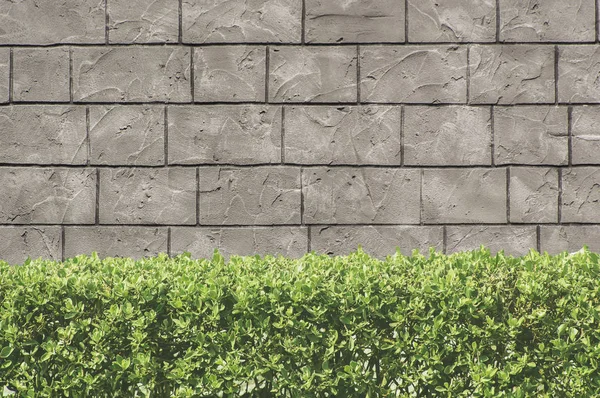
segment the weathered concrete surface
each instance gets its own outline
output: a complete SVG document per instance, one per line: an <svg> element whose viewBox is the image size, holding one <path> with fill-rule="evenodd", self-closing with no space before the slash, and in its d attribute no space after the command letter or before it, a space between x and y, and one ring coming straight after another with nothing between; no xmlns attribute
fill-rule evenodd
<svg viewBox="0 0 600 398"><path fill-rule="evenodd" d="M196 106L169 106L169 164L235 163L244 164L269 163L278 163L281 159L281 107L262 105L229 106L225 105L205 105L200 107Z"/></svg>
<svg viewBox="0 0 600 398"><path fill-rule="evenodd" d="M588 246L590 251L600 253L600 226L586 226L578 225L568 226L542 226L540 230L540 252L547 252L552 255L566 251L571 253L580 250L584 244Z"/></svg>
<svg viewBox="0 0 600 398"><path fill-rule="evenodd" d="M562 222L596 223L600 223L600 168L596 167L578 167L580 168L567 169L563 171L562 180Z"/></svg>
<svg viewBox="0 0 600 398"><path fill-rule="evenodd" d="M285 161L297 164L366 164L399 165L401 152L400 137L400 129L401 111L400 107L380 106L339 107L329 106L317 107L309 106L286 107L285 114Z"/></svg>
<svg viewBox="0 0 600 398"><path fill-rule="evenodd" d="M17 227L9 226L7 227L0 227L0 251L2 260L12 265L23 264L27 257L34 259L40 258L48 260L61 261L61 256L62 246L61 227L57 226L45 226Z"/></svg>
<svg viewBox="0 0 600 398"><path fill-rule="evenodd" d="M510 222L523 223L554 223L558 222L558 199L559 195L558 180L558 169L550 168L510 167Z"/></svg>
<svg viewBox="0 0 600 398"><path fill-rule="evenodd" d="M537 234L535 226L509 226L447 226L447 253L451 253L463 251L476 250L482 245L486 246L494 256L499 251L504 250L504 255L521 256L526 255L530 249L536 249L537 243Z"/></svg>
<svg viewBox="0 0 600 398"><path fill-rule="evenodd" d="M488 107L447 106L442 107L424 106L406 106L405 111L405 116L403 128L404 142L404 164L409 165L487 165L491 164L491 113Z"/></svg>
<svg viewBox="0 0 600 398"><path fill-rule="evenodd" d="M419 170L366 168L339 168L311 167L303 169L302 180L304 203L304 222L308 224L367 224L371 223L384 224L416 224L420 222L419 199L417 194L421 181Z"/></svg>
<svg viewBox="0 0 600 398"><path fill-rule="evenodd" d="M10 48L0 48L0 103L7 103L9 100L9 92L10 66Z"/></svg>
<svg viewBox="0 0 600 398"><path fill-rule="evenodd" d="M361 47L360 56L361 74L360 78L361 100L381 103L390 102L429 103L466 103L467 83L467 47L451 46L375 46Z"/></svg>
<svg viewBox="0 0 600 398"><path fill-rule="evenodd" d="M558 71L558 100L562 102L579 103L592 102L596 103L600 102L600 81L597 77L600 73L600 46L592 45L577 45L573 46L559 46Z"/></svg>
<svg viewBox="0 0 600 398"><path fill-rule="evenodd" d="M70 101L69 82L69 49L65 47L57 47L55 48L19 48L13 49L13 100L18 101L29 101L66 102Z"/></svg>
<svg viewBox="0 0 600 398"><path fill-rule="evenodd" d="M178 2L171 0L107 0L108 27L109 43L139 43L162 42L177 42L179 31L179 19Z"/></svg>
<svg viewBox="0 0 600 398"><path fill-rule="evenodd" d="M593 106L578 106L573 108L572 113L572 164L600 164L600 108Z"/></svg>

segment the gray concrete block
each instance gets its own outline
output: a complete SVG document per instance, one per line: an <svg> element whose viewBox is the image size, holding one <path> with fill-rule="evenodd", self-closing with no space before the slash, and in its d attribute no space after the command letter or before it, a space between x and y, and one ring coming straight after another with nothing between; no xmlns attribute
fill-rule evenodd
<svg viewBox="0 0 600 398"><path fill-rule="evenodd" d="M264 166L251 168L213 167L201 167L199 171L199 218L200 224L213 225L271 225L300 223L301 197L300 169L286 166L276 167Z"/></svg>
<svg viewBox="0 0 600 398"><path fill-rule="evenodd" d="M62 43L105 43L105 0L83 0L43 1L24 0L22 1L0 1L0 44L37 44L42 45Z"/></svg>
<svg viewBox="0 0 600 398"><path fill-rule="evenodd" d="M595 0L581 0L574 2L559 0L527 1L518 0L499 0L500 12L500 26L499 37L501 41L514 42L591 42L595 40Z"/></svg>
<svg viewBox="0 0 600 398"><path fill-rule="evenodd" d="M564 170L562 176L562 222L600 223L600 168L592 167L581 167Z"/></svg>
<svg viewBox="0 0 600 398"><path fill-rule="evenodd" d="M265 101L266 59L266 46L241 46L213 46L194 48L194 80L195 102L226 101L231 102L254 101Z"/></svg>
<svg viewBox="0 0 600 398"><path fill-rule="evenodd" d="M308 224L366 224L370 223L385 224L416 224L420 222L420 207L418 194L421 181L419 170L410 169L348 168L311 167L304 169L302 176L304 203L304 221Z"/></svg>
<svg viewBox="0 0 600 398"><path fill-rule="evenodd" d="M284 124L285 128L285 158L286 162L302 164L366 164L399 165L401 149L400 142L400 127L401 111L400 107L380 106L339 107L327 106L319 107L309 106L286 107Z"/></svg>
<svg viewBox="0 0 600 398"><path fill-rule="evenodd" d="M523 223L558 223L558 199L559 195L558 180L558 169L547 168L511 167L509 187L510 195L510 222Z"/></svg>
<svg viewBox="0 0 600 398"><path fill-rule="evenodd" d="M70 258L80 255L91 255L95 250L100 258L111 257L127 257L138 259L145 257L153 257L159 254L167 252L167 228L153 227L109 227L97 226L83 227L75 226L71 227L67 226L65 230L65 258Z"/></svg>
<svg viewBox="0 0 600 398"><path fill-rule="evenodd" d="M506 205L506 171L502 169L491 169L474 168L470 169L424 169L423 176L422 198L423 202L423 222L432 224L445 223L471 223L475 224L502 223L507 222Z"/></svg>
<svg viewBox="0 0 600 398"><path fill-rule="evenodd" d="M85 108L71 105L19 105L13 106L0 107L0 158L2 163L35 164L55 164L82 165L86 164L87 156L86 121Z"/></svg>
<svg viewBox="0 0 600 398"><path fill-rule="evenodd" d="M456 46L393 46L385 45L362 47L360 53L360 68L361 100L372 102L444 103L466 103L467 48Z"/></svg>
<svg viewBox="0 0 600 398"><path fill-rule="evenodd" d="M357 55L356 48L351 46L343 46L339 47L329 46L307 47L293 46L295 47L272 47L270 51L269 100L276 102L344 102L357 101Z"/></svg>
<svg viewBox="0 0 600 398"><path fill-rule="evenodd" d="M496 35L496 0L482 0L478 1L466 0L439 1L435 0L408 0L408 14L409 18L408 33L408 41L413 42L494 42Z"/></svg>
<svg viewBox="0 0 600 398"><path fill-rule="evenodd" d="M42 258L46 260L61 261L62 240L61 231L61 227L55 226L23 227L18 227L8 226L6 227L0 227L0 260L7 262L12 265L23 264L27 257L34 259Z"/></svg>
<svg viewBox="0 0 600 398"><path fill-rule="evenodd" d="M142 0L107 0L108 32L110 43L125 43L178 42L179 20L178 2L171 0L154 0L150 1Z"/></svg>
<svg viewBox="0 0 600 398"><path fill-rule="evenodd" d="M69 85L70 74L69 67L70 60L69 49L65 47L56 47L52 48L13 48L13 101L20 101L68 102L70 98Z"/></svg>
<svg viewBox="0 0 600 398"><path fill-rule="evenodd" d="M90 155L90 163L94 165L145 165L150 166L164 164L164 136L165 132L164 119L164 106L153 106L108 105L104 106L96 105L89 108L89 118L90 128L89 133L91 150Z"/></svg>
<svg viewBox="0 0 600 398"><path fill-rule="evenodd" d="M214 0L182 0L182 19L183 41L187 43L245 42L250 43L256 42L291 43L300 43L301 39L302 11L302 0L258 0L249 2Z"/></svg>
<svg viewBox="0 0 600 398"><path fill-rule="evenodd" d="M470 52L470 90L471 102L475 104L505 104L528 103L550 103L555 101L554 61L555 53L553 46L522 45L472 45Z"/></svg>
<svg viewBox="0 0 600 398"><path fill-rule="evenodd" d="M417 249L423 254L427 254L431 246L440 253L443 249L443 227L417 226L327 226L325 227L311 227L311 249L318 253L324 253L330 255L346 255L357 250L360 244L364 251L372 256L382 259L389 255L395 254L397 246L403 255L410 256L413 250Z"/></svg>
<svg viewBox="0 0 600 398"><path fill-rule="evenodd" d="M568 46L559 46L558 71L558 98L560 102L577 103L583 103L587 102L600 103L600 80L596 78L600 72L600 47L595 45L572 45Z"/></svg>
<svg viewBox="0 0 600 398"><path fill-rule="evenodd" d="M600 108L593 106L578 106L573 108L572 113L572 164L600 164Z"/></svg>
<svg viewBox="0 0 600 398"><path fill-rule="evenodd" d="M369 42L404 42L405 9L404 3L396 0L368 0L349 2L342 2L323 0L306 0L306 42L311 43Z"/></svg>
<svg viewBox="0 0 600 398"><path fill-rule="evenodd" d="M219 249L220 253L227 259L232 255L246 256L261 255L259 256L271 255L275 256L282 255L286 257L295 258L301 257L307 252L308 228L304 227L253 227L249 228L237 227L214 228L202 227L173 227L171 238L171 254L175 255L184 252L190 252L193 258L211 258L215 249Z"/></svg>
<svg viewBox="0 0 600 398"><path fill-rule="evenodd" d="M281 159L281 107L262 105L206 105L202 106L172 106L168 108L169 118L169 164L228 163L250 164L261 163L278 163Z"/></svg>
<svg viewBox="0 0 600 398"><path fill-rule="evenodd" d="M487 165L491 164L491 113L488 107L449 106L445 107L417 106L406 106L405 111L403 132L404 136L404 164L409 165Z"/></svg>
<svg viewBox="0 0 600 398"><path fill-rule="evenodd" d="M566 251L571 253L580 250L584 245L588 246L590 251L600 253L600 226L596 225L585 226L583 225L573 225L571 226L542 226L540 230L540 250L542 253L547 252L551 255L555 255Z"/></svg>
<svg viewBox="0 0 600 398"><path fill-rule="evenodd" d="M515 257L527 255L530 249L537 250L537 235L536 226L447 226L447 253L476 250L483 244L494 255L503 249L505 255L511 255Z"/></svg>
<svg viewBox="0 0 600 398"><path fill-rule="evenodd" d="M19 167L1 167L0 172L0 222L16 224L90 224L94 222L95 218L96 184L96 173L94 169Z"/></svg>
<svg viewBox="0 0 600 398"><path fill-rule="evenodd" d="M533 164L566 165L568 161L568 111L566 107L546 106L522 106L518 107L495 107L494 112L495 161L497 165L512 164Z"/></svg>
<svg viewBox="0 0 600 398"><path fill-rule="evenodd" d="M73 49L73 97L75 101L116 102L149 101L172 102L185 102L191 100L190 69L190 48L184 47L139 46L141 47L77 47Z"/></svg>
<svg viewBox="0 0 600 398"><path fill-rule="evenodd" d="M10 48L0 48L0 103L5 103L9 102L9 92L10 66Z"/></svg>
<svg viewBox="0 0 600 398"><path fill-rule="evenodd" d="M196 224L196 171L192 168L116 168L116 169L100 169L100 198L99 219L100 223L129 224Z"/></svg>

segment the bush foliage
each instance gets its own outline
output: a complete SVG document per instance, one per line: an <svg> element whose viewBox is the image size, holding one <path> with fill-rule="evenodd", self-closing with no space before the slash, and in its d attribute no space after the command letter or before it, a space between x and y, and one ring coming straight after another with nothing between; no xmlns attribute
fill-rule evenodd
<svg viewBox="0 0 600 398"><path fill-rule="evenodd" d="M26 262L22 267L0 263L0 389L4 396L43 397L487 397L590 397L600 395L600 267L597 254L587 251L551 256L533 251L518 259L483 249L446 256L430 250L428 257L415 252L409 258L398 253L381 262L360 251L344 257L309 254L298 260L270 257L233 257L227 262L216 252L212 259L192 260L188 254L139 260L78 256L63 263L39 260Z"/></svg>

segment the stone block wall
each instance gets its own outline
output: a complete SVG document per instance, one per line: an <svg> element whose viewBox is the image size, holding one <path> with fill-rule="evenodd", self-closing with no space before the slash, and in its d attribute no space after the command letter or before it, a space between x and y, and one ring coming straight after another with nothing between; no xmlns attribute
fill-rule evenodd
<svg viewBox="0 0 600 398"><path fill-rule="evenodd" d="M476 248L481 244L519 256L531 248L552 253L577 250L584 244L600 252L600 39L597 0L74 0L0 0L0 258L16 264L28 256L61 259L96 251L102 256L151 256L163 251L173 255L189 250L195 257L210 256L216 247L226 254L281 254L297 258L310 250L343 255L360 245L375 256L433 248L448 253Z"/></svg>

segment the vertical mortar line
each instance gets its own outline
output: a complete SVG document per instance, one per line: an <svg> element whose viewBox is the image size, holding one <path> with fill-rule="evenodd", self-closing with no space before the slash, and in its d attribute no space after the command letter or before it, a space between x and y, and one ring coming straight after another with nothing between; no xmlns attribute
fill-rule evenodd
<svg viewBox="0 0 600 398"><path fill-rule="evenodd" d="M61 261L64 262L65 260L65 226L63 225L61 225Z"/></svg>
<svg viewBox="0 0 600 398"><path fill-rule="evenodd" d="M445 225L443 225L443 253L446 254L447 254L447 226Z"/></svg>
<svg viewBox="0 0 600 398"><path fill-rule="evenodd" d="M409 43L408 32L409 34L409 28L408 9L408 0L405 0L404 3L404 11L405 19L404 30L405 38L404 42L407 43Z"/></svg>
<svg viewBox="0 0 600 398"><path fill-rule="evenodd" d="M86 106L86 131L87 151L87 158L86 165L89 166L91 161L91 152L90 131L90 111L89 106Z"/></svg>
<svg viewBox="0 0 600 398"><path fill-rule="evenodd" d="M537 249L538 253L541 253L541 229L540 225L537 225L536 228L536 241Z"/></svg>
<svg viewBox="0 0 600 398"><path fill-rule="evenodd" d="M267 44L266 48L265 69L265 103L269 104L269 87L270 59L270 48Z"/></svg>
<svg viewBox="0 0 600 398"><path fill-rule="evenodd" d="M200 225L199 218L200 209L199 194L199 167L196 167L196 226Z"/></svg>
<svg viewBox="0 0 600 398"><path fill-rule="evenodd" d="M194 59L195 49L194 47L190 47L190 80L191 98L191 102L194 103L195 101L195 82Z"/></svg>
<svg viewBox="0 0 600 398"><path fill-rule="evenodd" d="M72 47L69 47L69 101L72 105L73 101L73 51Z"/></svg>
<svg viewBox="0 0 600 398"><path fill-rule="evenodd" d="M562 180L562 174L563 169L559 167L558 170L558 224L562 223L562 197L563 193Z"/></svg>
<svg viewBox="0 0 600 398"><path fill-rule="evenodd" d="M424 174L424 169L420 169L420 193L419 191L420 198L419 203L420 201L420 226L424 225L423 218L423 194Z"/></svg>
<svg viewBox="0 0 600 398"><path fill-rule="evenodd" d="M306 7L305 0L302 0L302 6L301 25L301 44L304 45L305 43L305 27L306 11Z"/></svg>
<svg viewBox="0 0 600 398"><path fill-rule="evenodd" d="M95 225L99 225L99 217L100 187L100 169L96 167L96 204Z"/></svg>
<svg viewBox="0 0 600 398"><path fill-rule="evenodd" d="M466 84L466 101L467 105L470 104L470 45L467 45L467 60L466 79L467 79Z"/></svg>
<svg viewBox="0 0 600 398"><path fill-rule="evenodd" d="M555 45L555 53L554 68L555 88L555 104L558 104L558 98L559 100L558 93L558 77L559 79L558 72L559 48L558 45Z"/></svg>
<svg viewBox="0 0 600 398"><path fill-rule="evenodd" d="M178 5L178 43L182 45L182 0L179 0Z"/></svg>
<svg viewBox="0 0 600 398"><path fill-rule="evenodd" d="M500 17L500 0L496 0L496 37L495 39L496 43L499 43L500 28L501 24Z"/></svg>
<svg viewBox="0 0 600 398"><path fill-rule="evenodd" d="M164 166L168 166L169 162L168 145L168 107L169 106L165 105L164 110Z"/></svg>
<svg viewBox="0 0 600 398"><path fill-rule="evenodd" d="M573 151L572 134L572 115L573 107L569 105L568 110L568 127L567 125L568 131L567 129L568 137L568 167L572 166Z"/></svg>
<svg viewBox="0 0 600 398"><path fill-rule="evenodd" d="M312 249L312 245L311 240L312 236L311 234L312 228L313 227L309 226L307 228L307 253L310 253Z"/></svg>
<svg viewBox="0 0 600 398"><path fill-rule="evenodd" d="M401 106L400 129L400 166L403 167L404 165L404 132L405 106L403 105Z"/></svg>
<svg viewBox="0 0 600 398"><path fill-rule="evenodd" d="M303 171L304 173L303 167L300 167L300 205L301 225L305 225L304 220L304 197L303 178Z"/></svg>
<svg viewBox="0 0 600 398"><path fill-rule="evenodd" d="M104 0L105 12L105 44L109 44L109 21L108 4L108 0Z"/></svg>
<svg viewBox="0 0 600 398"><path fill-rule="evenodd" d="M507 224L511 224L510 213L510 166L509 166L507 167L506 168L506 212Z"/></svg>
<svg viewBox="0 0 600 398"><path fill-rule="evenodd" d="M491 135L491 166L495 168L495 124L494 115L495 109L494 105L491 105L490 110Z"/></svg>
<svg viewBox="0 0 600 398"><path fill-rule="evenodd" d="M285 164L285 111L286 107L282 105L281 118L281 164Z"/></svg>
<svg viewBox="0 0 600 398"><path fill-rule="evenodd" d="M13 48L10 48L9 53L9 103L12 103L13 99L13 83L14 69L13 52Z"/></svg>
<svg viewBox="0 0 600 398"><path fill-rule="evenodd" d="M598 0L596 0L594 5L595 7L595 40L594 40L597 44L599 41L599 33L600 35L599 26L599 15L598 4Z"/></svg>
<svg viewBox="0 0 600 398"><path fill-rule="evenodd" d="M360 45L356 45L357 69L357 103L360 104L361 102L361 98L360 69Z"/></svg>
<svg viewBox="0 0 600 398"><path fill-rule="evenodd" d="M167 254L170 258L171 256L171 227L168 227L167 230Z"/></svg>

